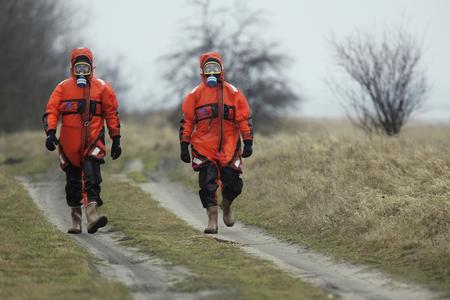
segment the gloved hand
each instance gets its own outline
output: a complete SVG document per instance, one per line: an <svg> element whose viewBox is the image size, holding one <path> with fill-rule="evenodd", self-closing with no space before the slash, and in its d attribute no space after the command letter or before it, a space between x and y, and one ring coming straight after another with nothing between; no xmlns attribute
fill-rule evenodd
<svg viewBox="0 0 450 300"><path fill-rule="evenodd" d="M120 140L120 136L116 136L112 138L113 142L111 148L111 156L113 160L114 160L120 157L122 150L121 151Z"/></svg>
<svg viewBox="0 0 450 300"><path fill-rule="evenodd" d="M251 156L253 151L252 150L253 141L251 140L244 140L244 148L242 153L242 157L245 158L247 158Z"/></svg>
<svg viewBox="0 0 450 300"><path fill-rule="evenodd" d="M191 159L189 151L189 143L187 142L181 142L180 144L181 148L181 152L180 157L181 160L186 163L190 163L191 161Z"/></svg>
<svg viewBox="0 0 450 300"><path fill-rule="evenodd" d="M56 149L56 145L58 145L58 140L56 136L56 130L52 129L51 129L47 131L46 146L46 147L49 151L53 151Z"/></svg>

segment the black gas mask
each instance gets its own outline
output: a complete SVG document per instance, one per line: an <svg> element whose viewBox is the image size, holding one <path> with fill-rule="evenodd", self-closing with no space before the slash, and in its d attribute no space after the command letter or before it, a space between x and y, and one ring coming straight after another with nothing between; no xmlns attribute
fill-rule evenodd
<svg viewBox="0 0 450 300"><path fill-rule="evenodd" d="M86 87L88 83L88 79L92 72L92 69L91 64L88 58L84 56L80 56L78 57L77 57L73 66L73 74L75 75L78 87L84 88Z"/></svg>

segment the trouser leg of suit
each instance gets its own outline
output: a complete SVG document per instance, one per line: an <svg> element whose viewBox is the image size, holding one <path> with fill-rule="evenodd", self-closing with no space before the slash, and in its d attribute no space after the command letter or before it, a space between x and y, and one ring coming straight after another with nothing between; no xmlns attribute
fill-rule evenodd
<svg viewBox="0 0 450 300"><path fill-rule="evenodd" d="M213 206L217 206L216 190L218 189L217 179L218 177L218 171L217 167L213 163L209 163L201 168L199 171L199 188L200 186L199 194L203 207L206 208Z"/></svg>
<svg viewBox="0 0 450 300"><path fill-rule="evenodd" d="M82 169L69 164L64 170L66 174L66 184L65 188L66 194L66 200L69 207L81 207L82 193L81 170Z"/></svg>
<svg viewBox="0 0 450 300"><path fill-rule="evenodd" d="M100 185L102 181L101 173L100 168L101 161L94 159L86 158L83 164L84 191L86 194L88 203L96 201L100 207L103 203L100 197L101 188Z"/></svg>
<svg viewBox="0 0 450 300"><path fill-rule="evenodd" d="M240 172L230 167L225 167L221 169L222 192L223 197L232 202L235 198L241 194L243 187L243 182L240 176Z"/></svg>

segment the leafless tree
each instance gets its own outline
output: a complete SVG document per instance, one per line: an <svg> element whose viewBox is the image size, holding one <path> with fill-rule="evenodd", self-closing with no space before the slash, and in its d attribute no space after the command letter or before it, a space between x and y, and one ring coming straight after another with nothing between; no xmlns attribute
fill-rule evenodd
<svg viewBox="0 0 450 300"><path fill-rule="evenodd" d="M161 58L166 69L165 77L169 93L165 99L176 98L178 103L189 90L199 83L199 57L202 52L215 51L220 53L224 59L226 79L241 89L247 97L252 108L253 117L259 129L264 129L261 124L268 124L287 108L299 102L301 98L292 86L287 74L290 66L291 58L280 50L277 42L266 42L263 37L267 22L262 11L253 11L248 8L243 1L237 1L232 5L218 9L213 9L209 0L196 0L191 2L196 9L195 16L190 19L181 31L183 39L177 43L178 47L173 51ZM178 114L179 107L176 108Z"/></svg>
<svg viewBox="0 0 450 300"><path fill-rule="evenodd" d="M41 116L46 102L54 86L64 78L68 64L68 58L67 49L64 48L64 55L60 46L70 44L66 38L66 33L71 33L64 19L66 8L60 1L4 0L0 12L0 72L0 131L9 132L27 128L36 128L41 126Z"/></svg>
<svg viewBox="0 0 450 300"><path fill-rule="evenodd" d="M332 83L333 90L342 100L351 120L367 132L383 132L388 135L396 135L414 112L420 108L426 99L429 88L425 71L421 68L420 63L422 55L422 48L415 38L402 29L394 31L385 32L380 40L375 35L359 33L350 36L342 41L333 41L332 43L337 64L344 72L346 80L342 80Z"/></svg>
<svg viewBox="0 0 450 300"><path fill-rule="evenodd" d="M85 26L88 20L85 15L77 14L74 6L62 1L44 0L3 0L0 14L0 132L9 132L42 127L42 114L48 99L55 86L69 74L69 58L70 52L74 47L85 46L81 39L80 32ZM121 83L119 69L108 61L100 59L96 63L106 80ZM120 85L114 88L120 93L125 86Z"/></svg>

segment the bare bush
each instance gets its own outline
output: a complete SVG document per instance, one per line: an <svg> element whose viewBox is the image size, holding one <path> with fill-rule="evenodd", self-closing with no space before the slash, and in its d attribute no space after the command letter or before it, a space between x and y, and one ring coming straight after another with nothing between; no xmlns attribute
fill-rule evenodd
<svg viewBox="0 0 450 300"><path fill-rule="evenodd" d="M211 1L203 0L191 1L196 9L194 20L183 27L182 35L183 39L178 43L179 47L175 50L162 58L167 67L168 62L171 66L165 74L169 92L166 98L173 98L175 94L179 100L200 81L199 74L198 58L201 53L211 51L218 51L224 59L226 80L243 90L250 103L255 123L262 124L267 124L287 108L299 102L301 98L292 87L287 75L291 58L280 50L277 42L267 42L262 38L261 30L267 22L262 11L250 11L242 1L237 1L229 8L221 8L215 11L211 6Z"/></svg>
<svg viewBox="0 0 450 300"><path fill-rule="evenodd" d="M375 35L358 33L349 37L342 41L333 41L334 52L337 65L345 72L347 80L342 80L338 83L332 83L333 89L342 100L351 120L367 132L383 132L389 135L396 135L414 112L420 108L426 99L429 88L425 72L420 66L422 54L421 46L414 37L403 30L400 29L394 32L385 32L381 40L377 39Z"/></svg>

